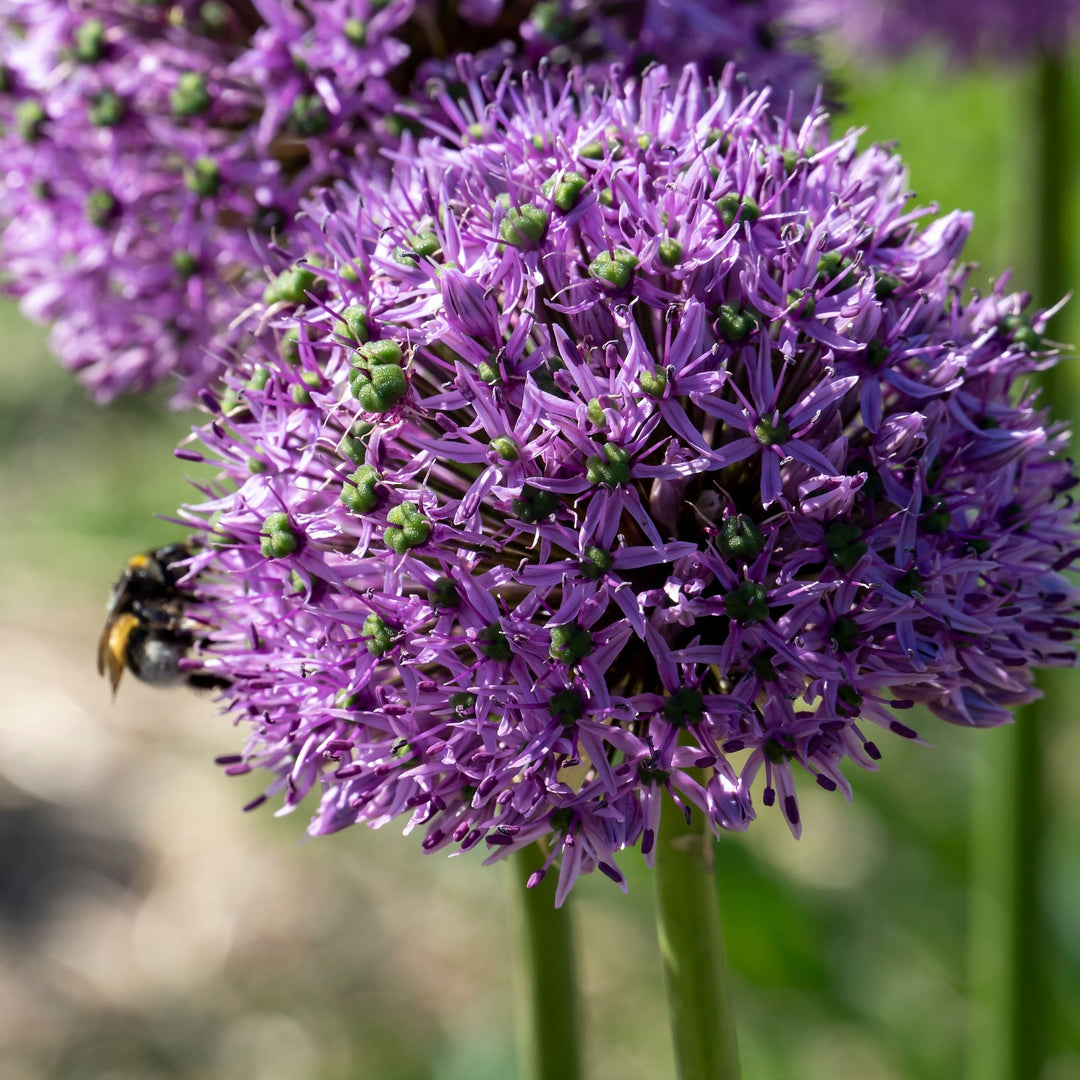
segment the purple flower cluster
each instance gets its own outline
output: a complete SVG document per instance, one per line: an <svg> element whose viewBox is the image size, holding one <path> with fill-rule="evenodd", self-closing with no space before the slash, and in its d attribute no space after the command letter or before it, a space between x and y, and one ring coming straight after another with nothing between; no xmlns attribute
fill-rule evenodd
<svg viewBox="0 0 1080 1080"><path fill-rule="evenodd" d="M485 56L490 68L508 59L589 58L595 72L612 62L679 61L690 47L716 71L732 57L743 63L756 86L772 79L807 107L816 80L810 59L790 55L785 39L770 34L779 5L748 6L729 0L698 4L644 0L636 3L430 2L426 0L255 0L250 4L185 1L169 5L123 0L0 0L0 141L7 175L0 199L4 278L31 318L53 324L52 348L100 400L147 387L174 373L183 380L177 399L187 401L217 378L243 343L241 315L262 293L268 244L287 235L302 194L344 173L354 156L396 136L394 109L423 113L422 80L462 45Z"/></svg>
<svg viewBox="0 0 1080 1080"><path fill-rule="evenodd" d="M280 345L230 375L230 393L199 437L225 481L184 514L206 545L192 563L208 637L198 662L230 682L223 699L251 736L229 771L269 768L287 809L321 787L312 834L404 818L429 850L485 846L493 860L537 840L560 865L559 902L579 874L596 867L621 884L615 853L633 845L650 855L664 797L722 829L743 829L754 815L752 788L800 834L796 775L850 796L844 760L872 769L880 755L871 731L918 738L902 714L918 702L950 723L991 726L1034 697L1033 668L1070 664L1080 594L1059 575L1078 553L1064 430L1048 423L1027 377L1055 359L1018 294L969 295L960 254L971 220L910 210L901 161L879 146L858 153L853 135L829 143L820 114L792 129L758 96L657 69L620 89L593 90L575 78L561 91L534 77L442 99L458 137L403 148L390 183L360 175L308 205L304 255L281 275L306 274L308 303L265 312Z"/></svg>
<svg viewBox="0 0 1080 1080"><path fill-rule="evenodd" d="M967 0L892 0L887 4L877 0L793 0L794 19L812 31L834 30L860 55L895 55L936 43L947 48L953 57L966 61L984 57L1020 58L1038 52L1062 53L1080 23L1080 13L1074 0L983 0L975 7Z"/></svg>

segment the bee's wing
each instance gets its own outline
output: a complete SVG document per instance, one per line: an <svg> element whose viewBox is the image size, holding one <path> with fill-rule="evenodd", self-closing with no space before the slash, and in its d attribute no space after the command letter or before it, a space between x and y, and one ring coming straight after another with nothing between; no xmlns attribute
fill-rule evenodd
<svg viewBox="0 0 1080 1080"><path fill-rule="evenodd" d="M97 655L97 668L99 676L103 676L106 672L110 645L110 637L116 620L110 609L99 639Z"/></svg>
<svg viewBox="0 0 1080 1080"><path fill-rule="evenodd" d="M99 674L108 676L111 688L115 695L120 682L127 660L128 641L132 632L139 623L138 617L129 612L108 620L99 642L98 665Z"/></svg>

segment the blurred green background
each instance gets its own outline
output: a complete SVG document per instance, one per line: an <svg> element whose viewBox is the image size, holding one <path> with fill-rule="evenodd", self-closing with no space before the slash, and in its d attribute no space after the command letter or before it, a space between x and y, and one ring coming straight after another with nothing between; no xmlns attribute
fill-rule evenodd
<svg viewBox="0 0 1080 1080"><path fill-rule="evenodd" d="M276 820L269 808L241 815L263 778L226 779L210 759L239 749L242 738L204 696L159 693L128 681L114 703L94 671L96 639L108 588L127 555L177 537L176 528L157 518L190 496L183 476L193 468L170 455L191 421L165 410L162 397L96 408L46 354L42 335L7 306L0 313L4 342L0 396L0 511L7 553L0 620L0 1069L6 1080L287 1080L506 1080L514 1075L512 995L515 962L508 869L479 867L479 859L421 856L418 839L360 829L302 844L305 812ZM928 719L920 728L933 748L888 740L879 773L854 775L855 803L803 784L805 833L796 845L775 813L720 844L719 871L745 1073L749 1080L926 1080L961 1075L968 1008L965 972L969 786L977 748L1001 733L962 731ZM865 140L898 140L919 202L974 210L973 284L984 285L1011 263L1018 289L1031 284L1031 74L1021 68L953 72L939 56L921 55L889 68L847 70L837 129L865 125ZM673 1070L652 917L651 883L639 860L626 856L627 898L597 874L576 889L590 1080L672 1080ZM1075 715L1061 715L1045 748L1053 812L1047 825L1044 907L1052 929L1049 1069L1036 1080L1080 1079L1080 783L1080 726ZM1073 191L1060 225L1080 242L1077 160L1061 159ZM1080 303L1057 327L1061 339L1080 343ZM1080 375L1068 400L1053 402L1058 415L1080 416ZM1080 80L1071 76L1072 115L1080 117Z"/></svg>

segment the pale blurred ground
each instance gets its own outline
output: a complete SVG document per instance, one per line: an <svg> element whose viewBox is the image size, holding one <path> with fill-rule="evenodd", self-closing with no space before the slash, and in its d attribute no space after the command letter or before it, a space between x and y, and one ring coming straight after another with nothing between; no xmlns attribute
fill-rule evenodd
<svg viewBox="0 0 1080 1080"><path fill-rule="evenodd" d="M6 309L0 313L0 530L5 558L0 577L0 1079L11 1080L510 1080L513 1076L511 893L505 867L481 868L477 857L423 856L416 839L358 829L303 843L304 813L276 820L270 805L245 816L239 808L260 790L261 776L227 779L211 759L238 750L243 740L204 695L156 691L126 680L114 704L94 669L96 642L109 585L128 555L179 535L152 514L173 511L188 491L170 451L189 424L151 401L96 409L44 353L40 337ZM975 743L997 736L926 723L932 749L885 739L881 772L856 776L854 805L803 784L805 833L796 845L774 813L720 846L722 894L747 1080L932 1080L959 1075L966 1014L964 979L968 782ZM1022 253L1021 173L1009 173L1013 130L1021 125L1022 76L941 83L939 67L919 61L900 75L877 75L848 116L880 138L901 137L919 195L980 212L974 253L987 267L1004 266L1009 245ZM628 857L629 898L596 874L575 890L591 1080L673 1080L652 920L650 880L638 861ZM1049 878L1043 900L1056 934L1050 1009L1054 1062L1042 1080L1080 1079L1080 717L1064 715L1047 748L1054 810L1048 829Z"/></svg>

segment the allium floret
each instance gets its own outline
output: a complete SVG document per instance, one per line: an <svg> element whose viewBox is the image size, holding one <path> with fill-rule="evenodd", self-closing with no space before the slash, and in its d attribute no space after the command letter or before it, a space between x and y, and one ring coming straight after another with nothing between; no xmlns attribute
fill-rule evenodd
<svg viewBox="0 0 1080 1080"><path fill-rule="evenodd" d="M669 798L718 830L745 828L759 806L776 806L799 835L798 775L850 797L844 761L872 769L881 755L872 728L916 739L912 705L964 726L998 725L1034 696L1032 669L1072 663L1079 594L1061 575L1078 553L1064 430L1048 421L1029 376L1056 359L1039 337L1046 318L999 282L985 295L971 294L959 256L971 223L961 212L935 218L910 207L902 163L883 147L858 151L854 135L829 142L821 115L793 129L759 96L659 69L600 93L574 77L563 90L538 78L469 89L465 105L443 99L456 127L399 154L391 183L361 174L308 206L301 262L323 266L326 293L267 316L278 334L299 326L299 366L319 373L325 387L302 409L289 396L295 369L270 349L248 359L259 380L231 375L231 408L199 434L226 481L216 496L185 511L206 542L195 562L209 669L231 682L223 700L251 732L245 759L269 769L288 809L319 789L312 834L403 818L424 832L423 849L488 847L492 859L539 839L560 868L559 902L579 874L597 866L621 884L617 853L635 845L651 858L661 804ZM499 230L509 205L545 211L546 229L519 247ZM386 408L370 408L352 384L385 368L403 374ZM428 256L396 258L422 220L439 242ZM556 206L552 176L584 178L569 213ZM626 251L627 279L597 281L592 267ZM716 205L731 193L755 212L725 220ZM660 254L666 238L682 246L674 263ZM248 472L253 446L271 468ZM608 152L583 154L603 134Z"/></svg>

